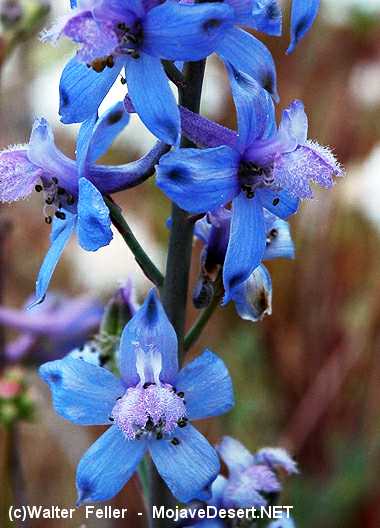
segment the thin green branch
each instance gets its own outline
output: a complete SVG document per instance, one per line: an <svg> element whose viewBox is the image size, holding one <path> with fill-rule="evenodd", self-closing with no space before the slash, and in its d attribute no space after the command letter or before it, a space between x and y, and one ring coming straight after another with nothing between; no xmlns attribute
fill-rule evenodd
<svg viewBox="0 0 380 528"><path fill-rule="evenodd" d="M184 348L185 352L189 350L196 342L198 340L209 321L219 304L223 296L223 290L218 279L216 282L216 290L212 299L211 303L203 310L194 324L187 334L184 341Z"/></svg>
<svg viewBox="0 0 380 528"><path fill-rule="evenodd" d="M105 196L105 201L109 209L111 220L113 224L122 236L124 240L134 255L136 261L148 279L159 288L163 287L164 281L164 276L156 266L147 254L138 241L124 217L121 208L111 199Z"/></svg>

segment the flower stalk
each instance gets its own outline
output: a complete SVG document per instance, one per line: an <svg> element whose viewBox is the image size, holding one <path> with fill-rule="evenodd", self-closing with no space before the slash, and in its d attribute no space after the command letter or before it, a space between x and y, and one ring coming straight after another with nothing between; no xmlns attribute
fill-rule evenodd
<svg viewBox="0 0 380 528"><path fill-rule="evenodd" d="M112 200L109 198L105 197L105 201L109 209L111 220L113 224L122 236L124 240L134 255L136 260L146 277L150 280L159 288L161 288L164 282L164 278L162 274L150 258L137 240L130 227L123 216L121 208Z"/></svg>
<svg viewBox="0 0 380 528"><path fill-rule="evenodd" d="M189 214L173 203L172 208L172 220L167 261L166 274L163 289L163 305L168 317L176 332L178 341L179 364L183 362L186 312L194 228L194 223L189 220ZM199 113L206 60L185 63L184 76L185 85L179 89L179 104L195 113ZM172 499L163 481L153 466L151 476L151 497L153 505L169 505ZM194 146L186 137L182 136L180 145L185 148ZM157 520L157 528L167 528L167 520Z"/></svg>

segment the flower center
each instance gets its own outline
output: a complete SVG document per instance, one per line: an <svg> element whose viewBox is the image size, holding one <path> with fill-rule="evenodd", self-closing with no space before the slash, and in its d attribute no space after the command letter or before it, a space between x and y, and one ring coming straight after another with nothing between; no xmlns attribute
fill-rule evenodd
<svg viewBox="0 0 380 528"><path fill-rule="evenodd" d="M98 58L87 65L99 74L107 68L113 68L115 64L116 55L128 55L137 60L140 56L139 49L141 45L143 37L143 33L141 23L137 21L133 25L133 27L129 27L126 23L122 22L116 24L114 30L117 36L119 43L119 45L115 51L115 53L108 56Z"/></svg>
<svg viewBox="0 0 380 528"><path fill-rule="evenodd" d="M61 209L65 206L72 206L75 201L74 197L63 188L59 186L58 178L52 176L51 180L44 179L41 183L36 185L35 189L38 193L42 192L44 197L44 203L43 212L46 224L51 224L54 216L59 219L64 220L66 219L66 214Z"/></svg>
<svg viewBox="0 0 380 528"><path fill-rule="evenodd" d="M139 58L140 54L139 55L138 49L141 45L143 38L143 32L142 28L141 23L137 21L131 28L126 24L122 22L117 25L117 32L119 39L120 46L119 47L119 51L123 54L129 55L133 58Z"/></svg>
<svg viewBox="0 0 380 528"><path fill-rule="evenodd" d="M129 440L139 439L145 436L154 437L161 440L166 435L171 435L177 427L184 427L187 423L186 411L185 404L182 393L176 393L172 386L168 385L157 385L153 383L146 383L142 386L134 387L127 389L126 393L118 400L113 409L110 418L121 430ZM172 441L178 443L177 439L173 438Z"/></svg>
<svg viewBox="0 0 380 528"><path fill-rule="evenodd" d="M253 198L255 194L255 190L260 187L269 187L273 185L273 180L272 171L269 169L265 169L259 166L252 162L245 161L240 164L239 171L239 178L241 186L241 190L246 194L247 198Z"/></svg>

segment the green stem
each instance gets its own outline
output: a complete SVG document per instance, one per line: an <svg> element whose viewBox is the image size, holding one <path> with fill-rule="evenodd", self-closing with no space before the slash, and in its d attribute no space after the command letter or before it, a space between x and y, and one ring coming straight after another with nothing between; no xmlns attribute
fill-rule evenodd
<svg viewBox="0 0 380 528"><path fill-rule="evenodd" d="M125 219L119 206L109 198L105 196L105 201L109 209L112 223L123 237L126 243L134 255L136 261L148 279L152 281L159 289L164 283L164 277L157 267L155 265L139 243Z"/></svg>
<svg viewBox="0 0 380 528"><path fill-rule="evenodd" d="M177 334L178 340L180 364L183 358L186 310L193 237L194 224L189 219L189 214L173 204L172 209L172 224L171 228L165 280L163 294L163 303L167 314ZM199 113L205 65L204 61L186 63L184 70L184 76L186 87L179 91L179 100L180 104L194 112ZM186 148L195 146L187 138L182 137L181 146Z"/></svg>
<svg viewBox="0 0 380 528"><path fill-rule="evenodd" d="M185 352L189 350L196 342L202 333L213 314L215 310L218 306L221 299L221 295L215 294L211 302L208 307L203 310L198 318L192 327L187 334L184 341L184 348Z"/></svg>
<svg viewBox="0 0 380 528"><path fill-rule="evenodd" d="M172 203L172 223L170 234L165 281L162 294L163 304L168 317L176 332L178 340L179 363L183 361L186 311L192 250L194 223L189 220L189 214ZM194 112L199 113L205 65L205 60L186 63L184 70L184 86L179 89L179 103ZM158 506L171 504L173 499L154 466L152 467L151 478L151 491L152 503ZM168 528L168 520L162 519L155 522L156 528ZM180 145L185 148L194 146L190 141L183 137Z"/></svg>

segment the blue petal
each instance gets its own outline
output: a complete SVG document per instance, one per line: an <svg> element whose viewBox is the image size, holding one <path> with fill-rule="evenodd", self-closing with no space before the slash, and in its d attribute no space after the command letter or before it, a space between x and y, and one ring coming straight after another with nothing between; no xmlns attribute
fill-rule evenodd
<svg viewBox="0 0 380 528"><path fill-rule="evenodd" d="M77 475L78 505L89 502L94 502L108 500L115 496L133 475L146 450L146 444L143 439L137 440L127 440L119 429L115 426L111 426L87 451L83 456L79 463L77 470Z"/></svg>
<svg viewBox="0 0 380 528"><path fill-rule="evenodd" d="M128 0L127 5L125 0L98 0L95 2L92 0L90 3L94 4L92 11L96 20L102 20L109 24L111 21L111 26L121 22L126 24L126 26L132 27L136 21L137 16L140 18L145 15L144 9L142 4L144 0Z"/></svg>
<svg viewBox="0 0 380 528"><path fill-rule="evenodd" d="M264 255L264 260L269 260L277 258L282 258L293 259L295 256L295 249L293 241L291 237L290 228L289 224L285 221L278 218L274 215L271 215L271 220L268 226L267 216L265 217L267 229L267 243Z"/></svg>
<svg viewBox="0 0 380 528"><path fill-rule="evenodd" d="M36 284L36 299L29 308L31 308L44 300L51 278L64 249L70 238L75 228L77 219L76 216L66 212L66 220L54 219L51 234L51 245L45 257L39 272Z"/></svg>
<svg viewBox="0 0 380 528"><path fill-rule="evenodd" d="M233 7L235 14L235 23L241 25L251 27L256 30L264 32L270 35L277 36L281 36L282 16L281 9L277 0L226 0L226 2Z"/></svg>
<svg viewBox="0 0 380 528"><path fill-rule="evenodd" d="M178 371L178 348L177 337L173 327L168 319L156 292L153 288L149 293L143 305L125 327L121 339L119 364L122 377L128 386L134 386L141 382L155 382L157 374L162 382L172 383ZM146 379L141 381L141 375Z"/></svg>
<svg viewBox="0 0 380 528"><path fill-rule="evenodd" d="M233 19L233 11L229 5L218 3L210 3L199 5L188 5L175 2L166 2L148 12L143 25L144 38L143 47L144 52L166 59L177 61L195 61L205 58L213 52L216 46L224 37L225 30L231 27Z"/></svg>
<svg viewBox="0 0 380 528"><path fill-rule="evenodd" d="M88 169L87 164L87 156L93 133L94 128L98 119L97 112L92 117L83 122L81 126L77 137L76 148L76 154L77 172L79 178L87 176Z"/></svg>
<svg viewBox="0 0 380 528"><path fill-rule="evenodd" d="M83 169L88 165L97 161L102 155L106 153L116 137L128 124L130 119L130 115L126 110L123 100L114 105L101 115L99 119L93 118L83 123L78 137L77 148L77 161ZM81 176L86 174L80 171Z"/></svg>
<svg viewBox="0 0 380 528"><path fill-rule="evenodd" d="M85 178L79 180L78 208L78 221L77 230L80 247L88 251L94 251L109 244L113 237L111 226L111 221L108 207L106 205L101 194L93 184Z"/></svg>
<svg viewBox="0 0 380 528"><path fill-rule="evenodd" d="M77 7L77 0L70 0L70 4L71 8L73 8Z"/></svg>
<svg viewBox="0 0 380 528"><path fill-rule="evenodd" d="M60 83L60 106L59 113L61 117L61 121L66 124L82 122L92 117L97 111L100 104L105 97L117 78L122 67L122 63L118 61L113 68L106 68L103 72L98 73L73 57L68 63L63 71Z"/></svg>
<svg viewBox="0 0 380 528"><path fill-rule="evenodd" d="M270 275L265 266L261 265L257 267L246 281L234 288L231 297L235 304L236 309L239 315L242 319L254 322L260 321L267 315L272 314L272 283Z"/></svg>
<svg viewBox="0 0 380 528"><path fill-rule="evenodd" d="M297 145L306 143L308 128L308 120L305 112L303 103L299 100L294 100L283 112L281 121L279 127L279 134L284 137L286 142L287 137L289 142L291 145L292 140L296 140L295 147L290 149L293 150Z"/></svg>
<svg viewBox="0 0 380 528"><path fill-rule="evenodd" d="M160 440L154 440L148 445L154 462L158 471L175 497L180 501L185 503L200 497L205 498L205 492L210 486L218 474L220 469L219 459L215 450L201 433L195 428L189 424L183 429L176 428L175 437L180 441L179 445L173 445L170 441Z"/></svg>
<svg viewBox="0 0 380 528"><path fill-rule="evenodd" d="M212 210L231 201L239 193L240 186L237 173L239 168L240 156L238 152L226 146L203 150L195 149L179 149L162 157L157 168L157 185L164 193L180 207L190 212L204 212Z"/></svg>
<svg viewBox="0 0 380 528"><path fill-rule="evenodd" d="M307 198L311 198L313 195L310 183L314 182L325 188L331 188L334 184L334 176L341 176L342 172L340 167L335 158L329 149L308 140L305 145L300 145L297 149L292 152L285 153L275 159L273 166L273 177L276 184L285 189L292 195L302 199Z"/></svg>
<svg viewBox="0 0 380 528"><path fill-rule="evenodd" d="M232 382L226 366L222 360L209 350L205 350L202 355L198 357L184 367L179 373L175 383L176 391L181 391L185 393L186 408L189 418L193 420L216 416L227 412L234 406L234 400Z"/></svg>
<svg viewBox="0 0 380 528"><path fill-rule="evenodd" d="M292 0L291 19L291 42L289 47L287 53L293 52L299 40L304 37L311 27L318 13L320 4L320 0Z"/></svg>
<svg viewBox="0 0 380 528"><path fill-rule="evenodd" d="M35 185L43 173L41 169L30 161L28 157L27 146L20 146L22 147L12 148L0 152L0 202L11 202L25 198L33 192Z"/></svg>
<svg viewBox="0 0 380 528"><path fill-rule="evenodd" d="M262 465L254 465L245 470L243 474L234 476L228 480L223 496L224 505L228 508L245 508L266 506L268 501L261 493L274 493L278 494L282 488L280 483L276 475L268 466Z"/></svg>
<svg viewBox="0 0 380 528"><path fill-rule="evenodd" d="M267 91L262 88L254 79L228 65L227 67L234 101L237 110L238 124L238 141L242 153L253 141L259 139L266 139L272 135L276 128L274 104Z"/></svg>
<svg viewBox="0 0 380 528"><path fill-rule="evenodd" d="M244 193L240 193L233 201L232 211L233 211L230 231L230 235L223 272L223 279L225 290L225 296L224 303L229 302L234 288L242 283L246 280L262 261L266 244L266 234L263 210L262 205L257 196L251 199L247 198Z"/></svg>
<svg viewBox="0 0 380 528"><path fill-rule="evenodd" d="M237 475L249 467L254 464L254 456L237 440L228 436L224 436L217 448L217 450L224 462L227 466L230 474Z"/></svg>
<svg viewBox="0 0 380 528"><path fill-rule="evenodd" d="M268 189L257 189L256 194L259 198L264 208L271 212L273 214L285 220L298 211L300 201L297 197L291 196L288 192L284 190L276 192L272 190Z"/></svg>
<svg viewBox="0 0 380 528"><path fill-rule="evenodd" d="M32 130L27 154L30 161L43 170L43 176L49 181L53 175L59 180L59 185L72 194L76 196L77 192L78 179L76 163L71 159L64 155L55 145L53 131L47 120L43 118L35 119Z"/></svg>
<svg viewBox="0 0 380 528"><path fill-rule="evenodd" d="M300 473L298 469L297 464L290 455L285 449L276 447L273 448L269 447L260 449L255 456L255 464L263 464L267 465L271 468L281 468L289 474L295 474Z"/></svg>
<svg viewBox="0 0 380 528"><path fill-rule="evenodd" d="M126 69L126 75L130 98L136 111L143 122L150 131L163 141L169 144L177 144L180 136L180 118L178 106L161 63L158 58L142 53L139 58L129 60Z"/></svg>
<svg viewBox="0 0 380 528"><path fill-rule="evenodd" d="M273 58L268 48L257 39L248 33L238 28L232 28L225 32L223 41L218 45L216 50L222 59L232 64L234 68L248 75L253 78L265 89L271 94L276 102L278 98L276 83L276 72Z"/></svg>
<svg viewBox="0 0 380 528"><path fill-rule="evenodd" d="M67 356L65 359L46 363L40 367L39 372L40 376L49 386L51 390L54 408L59 415L75 424L84 425L93 425L110 424L109 417L118 397L124 395L125 389L120 381L109 371L104 368L93 365L85 361Z"/></svg>
<svg viewBox="0 0 380 528"><path fill-rule="evenodd" d="M277 0L256 0L250 17L245 20L245 25L249 25L254 29L273 36L280 36L282 31L282 15L281 8Z"/></svg>

